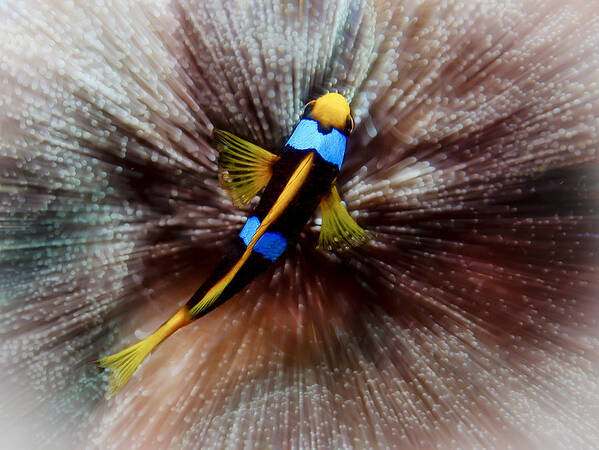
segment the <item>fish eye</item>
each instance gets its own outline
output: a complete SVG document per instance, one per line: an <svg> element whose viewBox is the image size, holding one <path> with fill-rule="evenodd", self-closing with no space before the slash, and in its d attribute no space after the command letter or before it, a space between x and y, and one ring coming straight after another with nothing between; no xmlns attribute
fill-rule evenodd
<svg viewBox="0 0 599 450"><path fill-rule="evenodd" d="M348 115L346 122L345 130L344 130L348 135L352 133L355 125L353 119L351 115Z"/></svg>
<svg viewBox="0 0 599 450"><path fill-rule="evenodd" d="M305 118L312 110L314 106L315 102L315 100L312 100L305 105L304 110L302 116L302 118Z"/></svg>

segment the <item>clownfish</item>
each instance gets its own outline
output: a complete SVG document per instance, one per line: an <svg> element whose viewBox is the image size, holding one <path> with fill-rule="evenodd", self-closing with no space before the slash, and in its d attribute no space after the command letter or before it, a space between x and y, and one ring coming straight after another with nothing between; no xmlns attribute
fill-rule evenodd
<svg viewBox="0 0 599 450"><path fill-rule="evenodd" d="M307 103L301 118L281 151L275 154L225 131L215 130L214 135L219 151L218 163L220 183L236 205L245 205L262 190L260 200L229 249L213 272L186 303L151 335L121 352L94 361L100 368L110 370L111 377L107 395L111 397L128 382L136 369L146 356L174 332L210 312L234 295L281 257L290 244L297 240L301 231L319 206L322 218L319 247L329 250L340 250L366 243L371 236L353 220L343 204L335 183L343 161L348 138L355 127L348 102L339 93L329 93Z"/></svg>

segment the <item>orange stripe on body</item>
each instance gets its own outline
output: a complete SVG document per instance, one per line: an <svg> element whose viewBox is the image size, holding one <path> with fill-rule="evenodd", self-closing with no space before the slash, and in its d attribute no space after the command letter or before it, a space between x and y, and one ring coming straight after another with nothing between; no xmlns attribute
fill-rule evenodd
<svg viewBox="0 0 599 450"><path fill-rule="evenodd" d="M268 227L280 217L303 185L306 180L312 166L314 155L311 151L299 164L270 210L261 223L240 259L223 278L222 277L190 311L191 316L195 316L211 305L217 299L251 255L253 248L262 235L267 231Z"/></svg>

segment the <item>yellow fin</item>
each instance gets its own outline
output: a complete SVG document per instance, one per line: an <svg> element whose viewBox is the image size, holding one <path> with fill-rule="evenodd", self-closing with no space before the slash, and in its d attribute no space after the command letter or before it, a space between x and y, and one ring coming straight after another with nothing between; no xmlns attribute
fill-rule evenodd
<svg viewBox="0 0 599 450"><path fill-rule="evenodd" d="M152 350L179 328L191 322L191 318L184 306L176 313L155 332L141 341L115 354L100 359L95 362L97 366L111 371L110 385L107 394L108 399L118 392L131 378L136 369Z"/></svg>
<svg viewBox="0 0 599 450"><path fill-rule="evenodd" d="M99 367L111 370L110 379L110 383L106 397L110 398L115 394L128 382L139 365L152 350L158 345L150 335L149 337L125 349L120 352L104 358L99 359L96 363Z"/></svg>
<svg viewBox="0 0 599 450"><path fill-rule="evenodd" d="M249 203L258 192L267 185L272 175L272 166L280 157L258 146L225 131L216 129L214 133L215 138L219 144L219 172L221 185L228 193L235 204L239 206Z"/></svg>
<svg viewBox="0 0 599 450"><path fill-rule="evenodd" d="M320 207L322 218L321 230L319 237L318 247L327 250L344 250L365 243L371 239L371 235L360 227L349 214L342 202L336 186L334 184L329 194L320 202Z"/></svg>

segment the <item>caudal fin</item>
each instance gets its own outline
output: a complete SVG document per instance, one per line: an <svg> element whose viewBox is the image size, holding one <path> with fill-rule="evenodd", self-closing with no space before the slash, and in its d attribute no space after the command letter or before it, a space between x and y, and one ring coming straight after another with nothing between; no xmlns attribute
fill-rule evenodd
<svg viewBox="0 0 599 450"><path fill-rule="evenodd" d="M97 366L110 371L110 384L108 390L107 395L108 399L118 392L131 378L136 369L146 357L157 346L164 340L178 329L192 321L186 308L182 308L166 322L155 332L141 341L115 354L100 359L95 362Z"/></svg>
<svg viewBox="0 0 599 450"><path fill-rule="evenodd" d="M110 383L107 394L108 398L112 397L117 392L129 381L136 369L150 352L161 342L152 335L147 338L113 355L99 359L95 362L99 367L110 370Z"/></svg>

